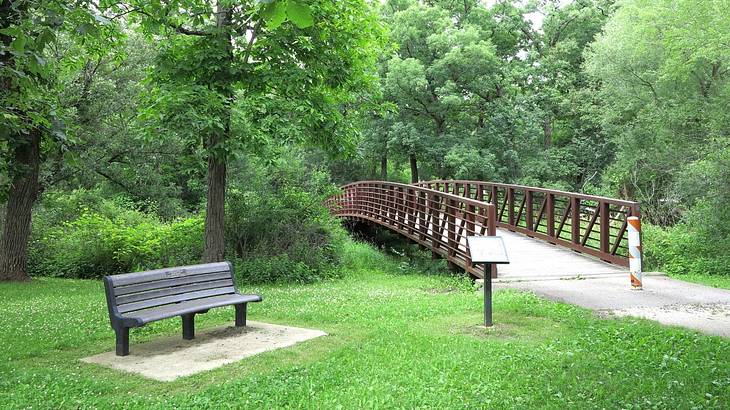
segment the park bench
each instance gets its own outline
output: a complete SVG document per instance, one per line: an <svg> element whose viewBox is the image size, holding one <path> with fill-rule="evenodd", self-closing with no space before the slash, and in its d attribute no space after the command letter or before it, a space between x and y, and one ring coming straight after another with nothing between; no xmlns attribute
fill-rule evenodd
<svg viewBox="0 0 730 410"><path fill-rule="evenodd" d="M233 305L235 309L235 327L242 327L246 325L246 308L248 302L259 302L263 299L258 295L237 293L233 279L233 266L228 262L220 262L107 276L103 278L111 325L116 334L116 355L121 356L129 355L129 328L144 326L148 323L177 316L182 317L182 327L183 339L190 340L194 339L194 315L205 313L212 308Z"/></svg>

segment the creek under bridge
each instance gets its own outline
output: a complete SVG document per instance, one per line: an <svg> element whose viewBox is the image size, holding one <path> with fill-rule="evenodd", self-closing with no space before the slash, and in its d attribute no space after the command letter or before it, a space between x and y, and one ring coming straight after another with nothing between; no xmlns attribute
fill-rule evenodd
<svg viewBox="0 0 730 410"><path fill-rule="evenodd" d="M627 218L633 216L640 217L639 203L631 201L525 186L478 181L456 180L434 180L409 185L383 181L361 181L342 186L342 193L329 199L327 205L332 214L350 221L379 225L395 232L431 251L433 256L446 259L450 266L460 268L473 277L483 278L484 267L471 263L466 242L466 236L503 236L510 260L510 265L493 266L491 277L509 279L551 279L626 274L629 263L627 244Z"/></svg>

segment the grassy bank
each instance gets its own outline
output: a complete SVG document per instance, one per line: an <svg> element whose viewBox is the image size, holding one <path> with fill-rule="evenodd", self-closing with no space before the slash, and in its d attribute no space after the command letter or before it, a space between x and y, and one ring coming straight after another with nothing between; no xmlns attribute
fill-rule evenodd
<svg viewBox="0 0 730 410"><path fill-rule="evenodd" d="M701 284L707 286L718 288L726 289L730 289L730 276L724 276L708 274L692 273L687 273L685 274L669 274L669 276L679 280Z"/></svg>
<svg viewBox="0 0 730 410"><path fill-rule="evenodd" d="M321 408L425 407L672 408L726 408L730 403L730 341L636 319L602 319L585 310L512 291L500 291L495 298L495 329L487 331L478 327L482 300L466 280L448 277L420 275L365 245L351 244L344 279L309 285L243 287L246 292L260 292L266 300L250 308L250 319L322 329L330 335L289 348L266 353L208 372L168 383L158 382L77 361L82 357L113 349L113 334L108 324L102 286L99 281L44 279L22 284L0 284L0 346L0 407L104 408L113 407L144 408L300 407ZM135 343L181 332L178 320L166 320L132 332L132 354ZM233 313L231 309L217 309L199 317L199 328L232 323Z"/></svg>

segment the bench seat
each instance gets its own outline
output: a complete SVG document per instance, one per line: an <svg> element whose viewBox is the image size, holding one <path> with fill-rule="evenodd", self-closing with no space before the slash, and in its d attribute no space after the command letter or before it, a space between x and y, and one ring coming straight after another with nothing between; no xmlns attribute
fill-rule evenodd
<svg viewBox="0 0 730 410"><path fill-rule="evenodd" d="M251 295L234 294L230 295L226 295L210 297L188 301L180 302L168 305L122 314L124 325L128 327L139 327L151 322L192 313L201 313L212 308L227 306L251 302L259 302L263 299L258 295Z"/></svg>
<svg viewBox="0 0 730 410"><path fill-rule="evenodd" d="M181 316L183 339L189 340L194 338L194 318L196 314L206 313L209 309L231 305L235 307L235 326L241 327L246 325L247 303L262 301L259 295L238 293L234 283L233 266L228 262L213 263L170 268L108 276L103 277L111 325L116 334L116 354L122 356L129 355L129 329L143 326L151 322Z"/></svg>

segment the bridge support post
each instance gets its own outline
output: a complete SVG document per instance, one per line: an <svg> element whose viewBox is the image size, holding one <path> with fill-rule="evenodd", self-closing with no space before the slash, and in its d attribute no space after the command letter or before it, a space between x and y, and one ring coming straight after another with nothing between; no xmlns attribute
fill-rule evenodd
<svg viewBox="0 0 730 410"><path fill-rule="evenodd" d="M553 193L548 193L545 195L547 214L547 221L546 219L547 227L547 236L549 237L548 242L554 245L557 243L553 239L555 236L555 197Z"/></svg>
<svg viewBox="0 0 730 410"><path fill-rule="evenodd" d="M630 268L630 277L632 289L637 290L642 290L642 270L641 237L641 229L640 218L633 216L629 217L627 217L628 233L629 262Z"/></svg>
<svg viewBox="0 0 730 410"><path fill-rule="evenodd" d="M533 220L534 216L533 205L533 192L529 189L525 189L525 219L526 229L531 232L535 231Z"/></svg>

